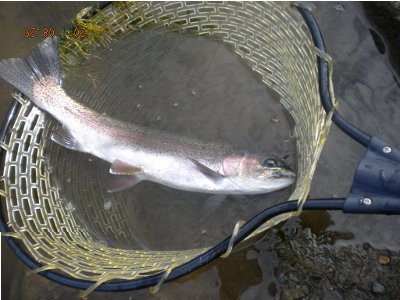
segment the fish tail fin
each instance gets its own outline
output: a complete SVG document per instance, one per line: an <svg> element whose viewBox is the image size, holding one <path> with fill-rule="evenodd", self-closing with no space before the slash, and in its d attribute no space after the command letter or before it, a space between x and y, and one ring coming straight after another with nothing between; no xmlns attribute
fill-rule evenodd
<svg viewBox="0 0 400 300"><path fill-rule="evenodd" d="M45 76L51 76L55 78L60 85L61 83L61 71L58 57L57 42L56 38L47 38L36 46L26 58L14 58L2 60L0 62L0 77L15 87L25 95L31 99L33 98L33 94L32 90L35 83Z"/></svg>

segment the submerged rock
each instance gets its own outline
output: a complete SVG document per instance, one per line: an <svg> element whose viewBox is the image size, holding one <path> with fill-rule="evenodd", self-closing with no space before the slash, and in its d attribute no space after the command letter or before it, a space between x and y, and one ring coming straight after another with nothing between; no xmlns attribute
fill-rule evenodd
<svg viewBox="0 0 400 300"><path fill-rule="evenodd" d="M281 295L281 299L284 300L290 300L301 299L305 297L309 294L309 291L307 287L305 286L297 286L297 287L290 289L284 289Z"/></svg>
<svg viewBox="0 0 400 300"><path fill-rule="evenodd" d="M380 283L378 281L374 281L376 282L373 282L372 287L372 292L376 295L384 295L386 292L385 286L384 286Z"/></svg>

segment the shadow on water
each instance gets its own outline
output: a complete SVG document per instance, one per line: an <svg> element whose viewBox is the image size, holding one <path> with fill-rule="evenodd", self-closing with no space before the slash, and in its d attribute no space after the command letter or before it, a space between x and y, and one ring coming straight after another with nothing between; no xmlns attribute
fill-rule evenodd
<svg viewBox="0 0 400 300"><path fill-rule="evenodd" d="M293 219L272 229L248 248L235 252L227 259L220 259L189 275L164 285L158 294L150 295L147 290L118 293L93 293L89 299L301 299L370 299L376 297L383 299L397 299L400 292L398 284L400 277L399 241L395 232L400 225L400 219L396 216L346 216L339 212L306 212L298 219ZM341 101L340 112L350 121L367 132L399 146L398 130L400 126L399 109L400 90L397 78L398 61L389 55L396 56L397 46L391 43L391 23L382 25L373 14L379 5L367 7L369 21L361 4L342 2L316 3L315 16L319 24L329 52L335 62L334 80L337 96ZM333 126L315 175L310 197L345 197L349 191L355 169L365 150ZM27 275L27 269L19 262L14 266L3 264L3 274L10 274L12 285L2 285L11 295L7 299L46 299L77 298L77 291L53 283L37 275ZM204 199L186 199L189 195L181 195L167 188L151 186L154 197L150 206L131 207L124 217L128 222L133 222L129 216L138 212L152 224L160 216L154 213L156 207L170 214L178 209L185 213L196 207L199 212ZM251 213L246 206L259 210L265 206L263 199L244 199L242 210L230 211L222 208L226 202L239 202L233 199L211 199L223 204L211 207L215 215L222 220L233 220L238 213ZM203 236L201 228L191 228L186 237L169 232L168 239L150 247L163 247L168 243L187 245L193 242L193 236ZM175 99L171 94L169 99L154 98L159 102L152 105L167 104L164 111L171 112L178 108L189 112L192 106L181 103L174 107ZM99 210L113 209L117 212L132 203L122 199L109 204L102 200L96 204ZM126 244L126 236L120 241L115 231L97 235L100 241L106 236L109 244ZM157 121L161 111L150 115L151 125L170 126L169 118L164 117ZM207 90L200 91L201 85L194 90L196 95L192 95L193 87L188 85L184 99L195 99L197 95L207 95ZM139 241L153 240L154 228L141 228L144 236L135 236ZM233 224L228 222L224 230L212 227L207 231L219 231L220 237L229 234ZM254 91L239 79L235 83L245 88L243 94L254 98ZM136 192L138 197L145 195L150 187L142 186ZM256 126L247 131L252 134L266 133ZM166 214L158 230L171 222ZM96 224L86 224L94 232L102 232ZM5 258L3 250L3 261L12 261L16 258L11 254ZM175 199L175 203L166 205L164 197ZM88 156L80 158L85 167L89 164ZM186 126L177 124L175 130L187 130ZM142 91L152 92L145 88L147 84L143 77ZM137 228L137 223L129 223L126 227ZM196 242L200 244L211 241L207 238ZM198 119L192 118L193 124L202 124ZM246 140L248 135L242 131L241 139ZM11 28L12 21L8 19L6 27ZM129 87L136 90L140 87L135 84ZM138 104L144 105L142 100L136 98ZM206 122L210 132L214 127ZM164 88L168 93L168 82ZM22 11L16 4L16 11ZM370 19L377 23L371 25Z"/></svg>

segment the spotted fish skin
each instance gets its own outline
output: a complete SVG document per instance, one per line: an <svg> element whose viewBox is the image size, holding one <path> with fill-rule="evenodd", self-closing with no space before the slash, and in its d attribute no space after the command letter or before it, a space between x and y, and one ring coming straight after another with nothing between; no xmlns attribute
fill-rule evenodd
<svg viewBox="0 0 400 300"><path fill-rule="evenodd" d="M155 131L117 120L86 107L68 96L62 87L61 72L58 56L57 39L47 38L41 43L25 58L13 58L0 61L0 77L14 86L32 100L34 104L48 113L62 124L50 137L53 141L69 149L91 154L110 163L110 192L117 192L133 186L143 180L153 181L176 189L217 194L262 194L285 188L294 182L296 176L281 159L272 155L257 155L249 153L237 152L227 145L208 144L171 134Z"/></svg>

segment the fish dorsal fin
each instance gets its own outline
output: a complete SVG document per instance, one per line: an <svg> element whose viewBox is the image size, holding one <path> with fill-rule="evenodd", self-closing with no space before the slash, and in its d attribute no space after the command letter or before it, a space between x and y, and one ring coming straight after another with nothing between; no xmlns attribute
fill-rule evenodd
<svg viewBox="0 0 400 300"><path fill-rule="evenodd" d="M136 167L117 159L112 164L110 168L110 173L116 175L132 175L136 174L144 172L143 171L143 169L139 167Z"/></svg>
<svg viewBox="0 0 400 300"><path fill-rule="evenodd" d="M195 159L189 158L189 159L196 167L199 171L208 177L216 181L224 178L224 176L217 172L209 168Z"/></svg>
<svg viewBox="0 0 400 300"><path fill-rule="evenodd" d="M110 176L107 188L107 192L111 193L116 192L122 191L126 189L130 188L137 184L142 180L139 176L133 175L126 175L128 176L120 175L110 175Z"/></svg>
<svg viewBox="0 0 400 300"><path fill-rule="evenodd" d="M82 148L66 127L62 126L54 130L51 134L51 140L60 145L69 149L74 150L80 151L83 149Z"/></svg>

